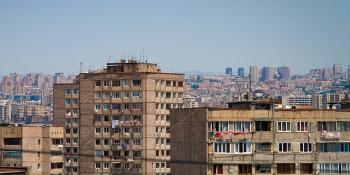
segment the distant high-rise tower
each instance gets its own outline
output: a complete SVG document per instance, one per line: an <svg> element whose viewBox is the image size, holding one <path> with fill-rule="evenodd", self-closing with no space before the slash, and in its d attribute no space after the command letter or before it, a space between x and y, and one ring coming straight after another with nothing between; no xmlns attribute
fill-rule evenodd
<svg viewBox="0 0 350 175"><path fill-rule="evenodd" d="M279 75L282 80L290 80L290 67L284 66L280 67L279 68L278 66L277 71Z"/></svg>
<svg viewBox="0 0 350 175"><path fill-rule="evenodd" d="M331 79L331 76L332 72L331 68L323 68L322 77L323 80L326 81Z"/></svg>
<svg viewBox="0 0 350 175"><path fill-rule="evenodd" d="M259 68L256 66L250 66L250 78L251 82L255 83L259 81Z"/></svg>
<svg viewBox="0 0 350 175"><path fill-rule="evenodd" d="M349 82L350 80L350 65L348 65L347 75L348 77Z"/></svg>
<svg viewBox="0 0 350 175"><path fill-rule="evenodd" d="M226 70L226 75L232 75L232 68L231 67L227 67Z"/></svg>
<svg viewBox="0 0 350 175"><path fill-rule="evenodd" d="M269 67L263 67L262 72L262 81L268 81L273 80L274 76L275 72L276 74L276 69L275 67L271 67L267 66Z"/></svg>
<svg viewBox="0 0 350 175"><path fill-rule="evenodd" d="M244 75L244 68L240 67L239 69L238 67L238 77L242 77L243 79Z"/></svg>
<svg viewBox="0 0 350 175"><path fill-rule="evenodd" d="M342 73L342 65L340 64L334 64L333 67L333 75L335 76L343 74Z"/></svg>

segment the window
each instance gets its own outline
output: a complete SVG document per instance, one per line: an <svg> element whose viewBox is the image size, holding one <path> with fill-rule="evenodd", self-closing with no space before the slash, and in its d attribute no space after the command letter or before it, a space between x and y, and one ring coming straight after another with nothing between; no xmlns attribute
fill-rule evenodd
<svg viewBox="0 0 350 175"><path fill-rule="evenodd" d="M310 143L300 143L300 152L312 152L312 144Z"/></svg>
<svg viewBox="0 0 350 175"><path fill-rule="evenodd" d="M97 87L101 86L101 81L100 80L96 80L95 83L96 88Z"/></svg>
<svg viewBox="0 0 350 175"><path fill-rule="evenodd" d="M96 139L95 141L95 145L100 145L101 143L100 139Z"/></svg>
<svg viewBox="0 0 350 175"><path fill-rule="evenodd" d="M95 167L96 169L100 169L101 167L101 163L95 163Z"/></svg>
<svg viewBox="0 0 350 175"><path fill-rule="evenodd" d="M123 98L124 97L125 98L129 98L129 92L124 92Z"/></svg>
<svg viewBox="0 0 350 175"><path fill-rule="evenodd" d="M100 133L101 132L101 128L95 128L95 133Z"/></svg>
<svg viewBox="0 0 350 175"><path fill-rule="evenodd" d="M141 86L141 80L132 80L133 84L133 86Z"/></svg>
<svg viewBox="0 0 350 175"><path fill-rule="evenodd" d="M257 164L256 166L255 164L255 169L256 173L266 174L270 174L271 172L271 165L269 164Z"/></svg>
<svg viewBox="0 0 350 175"><path fill-rule="evenodd" d="M95 106L95 110L100 110L100 104L96 104Z"/></svg>
<svg viewBox="0 0 350 175"><path fill-rule="evenodd" d="M109 104L105 104L103 105L104 109L105 110L109 110L110 109L110 105Z"/></svg>
<svg viewBox="0 0 350 175"><path fill-rule="evenodd" d="M71 90L69 89L65 89L65 95L70 95L71 94Z"/></svg>
<svg viewBox="0 0 350 175"><path fill-rule="evenodd" d="M21 158L22 156L21 151L3 151L3 157L6 158Z"/></svg>
<svg viewBox="0 0 350 175"><path fill-rule="evenodd" d="M337 130L340 131L350 131L350 122L337 122Z"/></svg>
<svg viewBox="0 0 350 175"><path fill-rule="evenodd" d="M100 151L95 151L95 156L98 157L102 157L103 156L103 152L99 150Z"/></svg>
<svg viewBox="0 0 350 175"><path fill-rule="evenodd" d="M38 139L38 145L41 145L41 139Z"/></svg>
<svg viewBox="0 0 350 175"><path fill-rule="evenodd" d="M308 122L297 122L296 129L297 127L297 132L308 132Z"/></svg>
<svg viewBox="0 0 350 175"><path fill-rule="evenodd" d="M103 84L104 82L104 87L108 87L109 85L109 81L104 81Z"/></svg>
<svg viewBox="0 0 350 175"><path fill-rule="evenodd" d="M256 127L256 131L271 131L271 122L269 121L256 121L255 123Z"/></svg>
<svg viewBox="0 0 350 175"><path fill-rule="evenodd" d="M301 163L300 166L300 174L313 174L313 164L311 163Z"/></svg>
<svg viewBox="0 0 350 175"><path fill-rule="evenodd" d="M319 143L318 146L319 152L350 152L350 142L343 142L339 143Z"/></svg>
<svg viewBox="0 0 350 175"><path fill-rule="evenodd" d="M103 169L108 169L109 167L109 163L105 162L103 167L105 168Z"/></svg>
<svg viewBox="0 0 350 175"><path fill-rule="evenodd" d="M277 131L280 132L291 132L291 122L287 121L278 121L277 124Z"/></svg>
<svg viewBox="0 0 350 175"><path fill-rule="evenodd" d="M118 92L112 92L112 98L120 98L120 93Z"/></svg>
<svg viewBox="0 0 350 175"><path fill-rule="evenodd" d="M51 163L51 169L58 169L63 168L63 162L58 162L60 163Z"/></svg>
<svg viewBox="0 0 350 175"><path fill-rule="evenodd" d="M271 150L271 143L256 143L255 146L256 151L259 152L270 152Z"/></svg>
<svg viewBox="0 0 350 175"><path fill-rule="evenodd" d="M107 122L109 121L109 116L104 116L104 121Z"/></svg>
<svg viewBox="0 0 350 175"><path fill-rule="evenodd" d="M21 145L21 138L4 138L4 145Z"/></svg>
<svg viewBox="0 0 350 175"><path fill-rule="evenodd" d="M237 121L239 122L234 122L234 131L239 132L250 132L251 130L251 122L247 121Z"/></svg>
<svg viewBox="0 0 350 175"><path fill-rule="evenodd" d="M291 150L291 143L280 143L278 144L279 148L279 152L290 152Z"/></svg>
<svg viewBox="0 0 350 175"><path fill-rule="evenodd" d="M103 95L104 100L105 99L109 99L110 95L110 93L108 92L104 92Z"/></svg>
<svg viewBox="0 0 350 175"><path fill-rule="evenodd" d="M101 93L100 92L96 92L95 95L95 99L100 99Z"/></svg>
<svg viewBox="0 0 350 175"><path fill-rule="evenodd" d="M78 94L79 90L77 89L73 89L73 94L76 95Z"/></svg>
<svg viewBox="0 0 350 175"><path fill-rule="evenodd" d="M277 164L277 174L295 174L295 164L282 164L284 163L280 164L281 163Z"/></svg>
<svg viewBox="0 0 350 175"><path fill-rule="evenodd" d="M123 85L124 87L128 87L129 85L129 81L127 80L123 80Z"/></svg>
<svg viewBox="0 0 350 175"><path fill-rule="evenodd" d="M133 103L132 106L133 111L134 110L138 110L142 109L143 105L142 103Z"/></svg>
<svg viewBox="0 0 350 175"><path fill-rule="evenodd" d="M104 128L104 134L108 134L109 132L109 128Z"/></svg>
<svg viewBox="0 0 350 175"><path fill-rule="evenodd" d="M71 100L70 99L66 99L65 101L65 105L70 105L71 104Z"/></svg>
<svg viewBox="0 0 350 175"><path fill-rule="evenodd" d="M166 81L166 85L167 87L171 87L171 81Z"/></svg>
<svg viewBox="0 0 350 175"><path fill-rule="evenodd" d="M112 109L115 110L120 110L121 108L121 104L115 103L117 104L112 104Z"/></svg>
<svg viewBox="0 0 350 175"><path fill-rule="evenodd" d="M350 143L348 142L346 143L338 143L338 144L340 148L340 150L339 148L340 152L350 152Z"/></svg>
<svg viewBox="0 0 350 175"><path fill-rule="evenodd" d="M77 128L73 128L73 132L74 134L78 133L78 129Z"/></svg>
<svg viewBox="0 0 350 175"><path fill-rule="evenodd" d="M213 167L213 174L216 175L223 174L223 165L221 164L214 164Z"/></svg>
<svg viewBox="0 0 350 175"><path fill-rule="evenodd" d="M132 96L135 97L141 97L141 92L139 91L133 91Z"/></svg>
<svg viewBox="0 0 350 175"><path fill-rule="evenodd" d="M166 98L171 98L172 96L171 97L171 92L166 92Z"/></svg>
<svg viewBox="0 0 350 175"><path fill-rule="evenodd" d="M216 143L212 144L214 145L214 152L217 153L230 153L230 143L226 143L222 142L223 143Z"/></svg>
<svg viewBox="0 0 350 175"><path fill-rule="evenodd" d="M112 82L112 86L120 86L120 80L113 80Z"/></svg>
<svg viewBox="0 0 350 175"><path fill-rule="evenodd" d="M210 123L211 132L212 131L228 131L228 122L226 122L214 121Z"/></svg>
<svg viewBox="0 0 350 175"><path fill-rule="evenodd" d="M350 164L346 163L322 163L317 165L317 170L318 170L317 174L346 174L350 173Z"/></svg>
<svg viewBox="0 0 350 175"><path fill-rule="evenodd" d="M233 145L235 145L234 153L251 153L252 151L251 143L247 142L237 142Z"/></svg>
<svg viewBox="0 0 350 175"><path fill-rule="evenodd" d="M238 174L252 174L252 165L250 164L239 164L238 167Z"/></svg>
<svg viewBox="0 0 350 175"><path fill-rule="evenodd" d="M336 122L318 122L318 131L336 131Z"/></svg>
<svg viewBox="0 0 350 175"><path fill-rule="evenodd" d="M183 87L183 82L181 81L178 82L178 87Z"/></svg>

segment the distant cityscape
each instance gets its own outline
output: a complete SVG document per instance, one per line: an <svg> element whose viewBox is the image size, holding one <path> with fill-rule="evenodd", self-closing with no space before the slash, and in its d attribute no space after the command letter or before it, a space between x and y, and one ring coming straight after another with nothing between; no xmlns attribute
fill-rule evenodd
<svg viewBox="0 0 350 175"><path fill-rule="evenodd" d="M251 65L247 71L242 66L235 69L231 67L227 67L222 74L199 74L185 75L185 86L184 107L227 107L227 102L270 98L282 100L282 104L287 108L295 106L312 109L327 109L330 107L326 104L339 102L347 98L346 93L349 93L350 65L346 67L340 64L335 64L329 67L311 69L305 74L292 74L291 68L287 66L275 67L268 66L260 67ZM30 73L26 74L12 73L2 76L0 83L0 121L3 123L39 123L52 124L53 110L53 84L64 83L73 83L76 75L65 75L61 72L53 75L41 73Z"/></svg>

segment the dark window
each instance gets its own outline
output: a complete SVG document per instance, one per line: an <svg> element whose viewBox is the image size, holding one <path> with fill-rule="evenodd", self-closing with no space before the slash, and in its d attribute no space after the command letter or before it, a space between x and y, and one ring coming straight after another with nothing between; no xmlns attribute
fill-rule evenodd
<svg viewBox="0 0 350 175"><path fill-rule="evenodd" d="M120 80L113 80L112 82L112 86L120 86Z"/></svg>
<svg viewBox="0 0 350 175"><path fill-rule="evenodd" d="M63 168L63 162L58 162L60 163L51 163L51 169L54 169Z"/></svg>
<svg viewBox="0 0 350 175"><path fill-rule="evenodd" d="M256 127L256 131L271 131L271 122L267 121L256 121L255 123Z"/></svg>
<svg viewBox="0 0 350 175"><path fill-rule="evenodd" d="M178 82L178 87L183 87L183 82L181 81Z"/></svg>
<svg viewBox="0 0 350 175"><path fill-rule="evenodd" d="M134 80L132 81L133 85L134 86L141 86L141 80Z"/></svg>
<svg viewBox="0 0 350 175"><path fill-rule="evenodd" d="M336 131L336 122L318 122L318 131Z"/></svg>
<svg viewBox="0 0 350 175"><path fill-rule="evenodd" d="M301 163L300 166L300 173L303 174L313 174L313 164L311 163Z"/></svg>
<svg viewBox="0 0 350 175"><path fill-rule="evenodd" d="M252 174L252 165L250 164L239 164L238 167L238 174Z"/></svg>
<svg viewBox="0 0 350 175"><path fill-rule="evenodd" d="M271 150L271 143L256 143L256 151L259 152L270 152Z"/></svg>
<svg viewBox="0 0 350 175"><path fill-rule="evenodd" d="M271 172L271 165L269 164L257 164L255 167L256 174L257 173L265 173L270 174Z"/></svg>
<svg viewBox="0 0 350 175"><path fill-rule="evenodd" d="M277 174L295 174L295 164L277 164Z"/></svg>
<svg viewBox="0 0 350 175"><path fill-rule="evenodd" d="M21 145L21 138L4 138L4 145Z"/></svg>
<svg viewBox="0 0 350 175"><path fill-rule="evenodd" d="M95 83L96 86L101 86L101 81L100 80L96 80Z"/></svg>
<svg viewBox="0 0 350 175"><path fill-rule="evenodd" d="M105 122L109 121L109 116L104 116L104 120Z"/></svg>
<svg viewBox="0 0 350 175"><path fill-rule="evenodd" d="M213 167L213 174L223 174L223 165L221 164L214 164Z"/></svg>

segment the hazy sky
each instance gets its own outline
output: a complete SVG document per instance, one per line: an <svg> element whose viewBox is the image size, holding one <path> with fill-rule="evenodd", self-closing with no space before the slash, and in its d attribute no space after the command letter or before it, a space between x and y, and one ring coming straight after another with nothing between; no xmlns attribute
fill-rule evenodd
<svg viewBox="0 0 350 175"><path fill-rule="evenodd" d="M118 60L123 54L125 58L133 56L140 57L143 48L145 57L151 62L159 63L162 68L171 71L187 71L198 70L210 72L224 72L225 67L232 66L236 70L238 66L259 65L257 66L271 65L275 66L284 65L292 66L292 72L306 72L308 68L330 66L334 63L345 64L350 64L350 0L258 0L254 1L218 0L182 1L178 0L170 1L159 0L101 1L66 1L46 0L40 1L0 0L0 74L6 74L10 72L19 72L23 73L32 72L57 72L76 73L79 69L79 62L83 62L86 69L92 66L98 68L105 64L111 56L111 61Z"/></svg>

